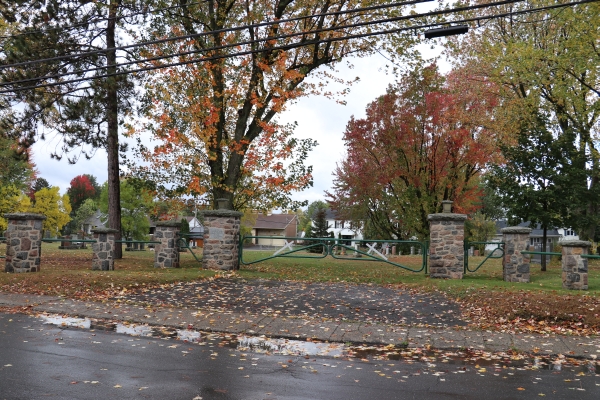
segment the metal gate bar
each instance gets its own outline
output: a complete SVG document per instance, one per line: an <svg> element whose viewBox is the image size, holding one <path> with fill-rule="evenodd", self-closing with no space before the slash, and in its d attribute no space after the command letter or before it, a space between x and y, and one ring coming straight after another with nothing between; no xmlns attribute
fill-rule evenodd
<svg viewBox="0 0 600 400"><path fill-rule="evenodd" d="M428 242L389 240L367 240L324 238L307 238L272 236L246 236L240 239L240 249L239 256L240 264L245 265L250 265L276 258L308 258L321 259L330 256L336 259L352 261L377 261L382 262L413 272L418 272L427 271ZM421 255L422 259L421 268L415 269L389 260L383 252L397 244L406 244L421 248ZM273 240L284 241L284 245L276 251L272 255L252 261L244 261L243 257L244 247L244 242L255 239L269 239ZM312 255L298 252L310 252L311 249L320 249L319 255ZM305 242L314 242L310 244L298 247L293 244L298 241ZM344 251L353 255L346 256L342 254ZM368 250L362 250L367 246ZM358 247L362 244L366 246Z"/></svg>
<svg viewBox="0 0 600 400"><path fill-rule="evenodd" d="M493 259L502 258L504 255L504 242L472 242L464 241L464 273L471 272L475 272L489 259ZM472 270L469 266L469 248L473 245L485 245L490 244L498 246L490 252L479 265ZM493 255L498 251L502 254Z"/></svg>

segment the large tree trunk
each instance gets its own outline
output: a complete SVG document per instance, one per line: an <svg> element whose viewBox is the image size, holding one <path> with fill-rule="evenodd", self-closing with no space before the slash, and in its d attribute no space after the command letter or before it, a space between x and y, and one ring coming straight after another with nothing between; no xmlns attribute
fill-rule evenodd
<svg viewBox="0 0 600 400"><path fill-rule="evenodd" d="M106 101L107 123L107 138L106 147L108 163L108 201L109 227L118 231L115 235L115 240L121 240L121 219L120 196L119 153L118 122L118 105L117 78L113 76L107 78L107 96ZM106 35L107 48L115 48L115 41L116 13L117 12L118 0L111 0ZM116 72L116 53L114 49L107 52L107 72L111 74ZM118 259L122 258L122 245L118 242L115 247L114 257Z"/></svg>

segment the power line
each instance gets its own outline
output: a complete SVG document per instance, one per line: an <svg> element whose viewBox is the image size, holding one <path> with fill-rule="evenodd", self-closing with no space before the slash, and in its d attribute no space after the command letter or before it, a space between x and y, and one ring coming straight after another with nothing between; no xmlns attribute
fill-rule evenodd
<svg viewBox="0 0 600 400"><path fill-rule="evenodd" d="M596 2L600 0L582 0L580 1L553 5L530 9L504 13L458 20L442 23L436 23L417 25L410 27L398 28L368 33L363 34L349 35L342 37L323 39L272 47L268 51L283 50L289 50L294 48L323 43L327 43L374 36L430 28L446 24L475 22L537 12ZM228 58L264 52L264 49L250 50L224 55L219 55L166 64L107 74L52 83L9 90L1 90L0 94L9 93L13 93L40 88L51 87L70 83L74 83L96 79L123 75L185 65L201 62L211 61L219 59ZM84 87L77 90L84 90L90 87ZM414 14L413 19L421 15L415 15ZM454 9L447 11L456 12Z"/></svg>
<svg viewBox="0 0 600 400"><path fill-rule="evenodd" d="M340 26L308 31L304 31L281 35L272 36L265 38L233 43L224 45L211 47L199 50L193 50L148 58L140 60L119 63L110 67L119 67L176 57L193 54L202 53L258 43L273 40L290 38L304 35L322 33L331 31L390 22L398 20L414 18L420 15L414 15L391 18L368 22L364 22ZM32 82L42 79L51 79L80 73L92 72L106 69L110 66L101 66L83 70L68 72L40 77L26 79L4 83L0 83L0 87L23 83ZM394 5L401 4L405 5L419 3L433 0L412 0L399 3L394 3ZM208 35L214 33L221 33L218 31L203 32L203 35ZM34 62L40 62L54 59L42 59ZM508 2L513 2L516 0L505 0ZM237 27L234 29L245 29L245 27L241 28ZM300 17L303 18L309 18L313 16ZM351 12L345 9L344 13ZM8 68L9 66L0 67L1 68ZM362 9L354 11L364 11ZM315 16L320 16L325 14L320 14ZM181 38L187 38L188 35ZM34 61L25 63L33 63ZM105 53L105 50L100 51ZM281 23L282 21L276 22Z"/></svg>
<svg viewBox="0 0 600 400"><path fill-rule="evenodd" d="M100 22L109 20L109 17L103 17L89 20L89 21L77 24L63 26L30 31L25 32L11 35L0 36L0 39L9 39L39 33L44 34L56 30L65 30L84 26L88 25L92 23ZM155 9L142 11L134 13L127 15L118 16L117 19L122 19L129 18L134 16L147 14L154 13L171 10L171 9L180 8L184 6L190 6L205 3L212 0L203 0L197 2L186 4L185 5L181 4L173 6Z"/></svg>
<svg viewBox="0 0 600 400"><path fill-rule="evenodd" d="M58 61L71 58L75 56L81 57L106 53L110 51L124 50L151 45L165 43L178 40L192 39L221 33L225 33L273 25L278 25L283 23L299 21L305 19L332 16L395 7L433 1L434 0L410 0L399 2L348 10L343 10L332 12L319 14L315 14L280 20L244 25L236 27L226 28L193 34L176 36L128 45L115 47L87 52L71 55L67 55L3 65L0 66L0 70L13 67L24 66L50 61ZM524 0L504 0L502 4L526 1Z"/></svg>
<svg viewBox="0 0 600 400"><path fill-rule="evenodd" d="M351 28L394 22L422 17L434 16L490 7L515 3L524 0L504 0L499 2L473 6L444 10L433 11L426 13L404 16L388 18L381 20L372 21L308 31L303 31L289 34L273 36L261 39L258 39L202 49L148 58L143 60L139 60L121 63L111 66L114 67L119 67L164 59L186 55L201 53L257 43L273 40L289 38L297 36L320 33ZM78 73L94 72L108 68L110 66L102 66L88 69L15 81L4 83L0 83L0 87L5 86L36 81L40 79L48 79L71 75ZM384 7L396 6L399 4L406 5L431 0L414 0L406 2L389 4ZM356 9L354 10L344 10L343 13L363 11L363 9ZM221 30L217 31L204 32L202 35L206 35L214 33L221 33ZM54 59L44 59L19 64L26 64ZM227 29L231 30L244 29L246 27L236 27ZM194 35L185 35L180 38L187 38ZM134 46L141 46L151 42L146 42ZM305 19L312 16L306 16L297 18ZM94 78L109 76L105 74ZM315 16L320 16L326 14L320 14ZM283 20L276 22L280 24ZM334 12L335 15L341 12ZM375 7L380 8L383 6L376 6ZM267 24L273 24L272 21Z"/></svg>

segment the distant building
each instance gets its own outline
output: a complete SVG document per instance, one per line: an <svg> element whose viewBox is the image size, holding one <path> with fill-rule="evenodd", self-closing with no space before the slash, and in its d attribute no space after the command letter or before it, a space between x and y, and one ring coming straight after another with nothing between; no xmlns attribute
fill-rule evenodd
<svg viewBox="0 0 600 400"><path fill-rule="evenodd" d="M200 222L195 216L187 216L185 218L188 223L189 227L189 236L187 236L189 246L194 247L203 247L204 227Z"/></svg>
<svg viewBox="0 0 600 400"><path fill-rule="evenodd" d="M91 235L91 230L98 228L106 228L107 216L100 211L101 210L97 210L92 216L85 220L85 221L81 227L78 227L87 235Z"/></svg>
<svg viewBox="0 0 600 400"><path fill-rule="evenodd" d="M252 228L252 236L265 236L253 239L253 243L259 245L280 247L284 245L286 241L285 237L294 239L297 235L298 217L294 214L257 214L256 222L254 224Z"/></svg>
<svg viewBox="0 0 600 400"><path fill-rule="evenodd" d="M559 240L576 240L580 238L572 228L547 228L547 242L546 251L551 252L553 251L554 245L559 244ZM542 251L543 245L543 230L540 224L534 226L528 221L518 224L517 226L522 227L531 228L532 230L529 236L529 249L532 251ZM502 229L509 226L506 220L496 221L496 234L492 241L502 242ZM541 258L540 255L532 255L532 262L539 263ZM490 251L497 247L493 245L486 245L486 251Z"/></svg>
<svg viewBox="0 0 600 400"><path fill-rule="evenodd" d="M327 222L330 227L328 232L333 233L333 238L340 238L344 240L345 244L350 245L351 240L362 240L363 238L361 227L356 225L352 222L341 219L335 211L328 209L326 211L326 218Z"/></svg>

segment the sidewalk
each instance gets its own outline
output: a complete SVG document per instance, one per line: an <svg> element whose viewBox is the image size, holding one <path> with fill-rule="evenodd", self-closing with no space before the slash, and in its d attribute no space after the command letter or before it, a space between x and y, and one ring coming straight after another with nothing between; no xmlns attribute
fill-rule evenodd
<svg viewBox="0 0 600 400"><path fill-rule="evenodd" d="M231 282L225 281L217 285L213 282L182 285L157 292L127 295L109 303L82 301L45 296L0 293L0 307L26 307L33 312L48 313L103 320L109 320L212 332L253 335L305 340L309 338L322 341L379 345L403 345L444 350L471 348L491 352L512 351L516 350L544 355L564 355L568 357L593 358L600 357L600 337L586 337L532 334L515 334L468 330L465 322L456 317L452 305L433 295L407 294L399 293L392 297L388 289L375 286L351 286L351 290L342 290L344 286L297 283L265 283L265 281L235 283L228 288L232 291L238 291L237 303L227 309L222 305L216 308L195 303L191 300L214 296L208 288L222 294ZM374 313L353 306L364 300L364 293L371 297L370 301L378 306ZM337 313L341 318L353 310L351 322L337 320L329 315L318 317L318 309L327 314L334 306ZM258 287L265 292L260 296L268 296L261 302L249 302L245 294L254 296ZM182 301L170 305L163 300L173 293ZM285 284L287 296L273 296L270 290L279 294ZM284 307L272 307L280 302L295 312L284 312ZM344 294L352 293L355 302L350 304ZM330 304L331 298L342 304ZM414 310L428 311L426 316ZM330 297L324 296L322 291L327 291ZM321 306L314 304L327 304L328 308ZM293 307L303 302L303 307ZM308 299L317 301L312 304Z"/></svg>

